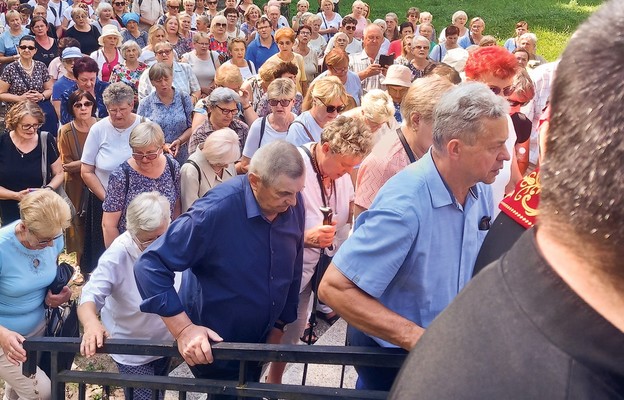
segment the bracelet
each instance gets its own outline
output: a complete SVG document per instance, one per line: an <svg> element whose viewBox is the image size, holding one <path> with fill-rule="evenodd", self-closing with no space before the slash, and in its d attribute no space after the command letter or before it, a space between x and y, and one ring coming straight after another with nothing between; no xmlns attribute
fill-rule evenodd
<svg viewBox="0 0 624 400"><path fill-rule="evenodd" d="M42 185L42 189L49 189L54 191L54 188L52 186L48 185L44 185L43 187Z"/></svg>
<svg viewBox="0 0 624 400"><path fill-rule="evenodd" d="M184 331L186 329L190 326L194 324L191 322L182 329L175 338L176 342L178 339Z"/></svg>
<svg viewBox="0 0 624 400"><path fill-rule="evenodd" d="M247 106L242 108L244 109L242 110L247 110L248 109L252 106L251 103Z"/></svg>

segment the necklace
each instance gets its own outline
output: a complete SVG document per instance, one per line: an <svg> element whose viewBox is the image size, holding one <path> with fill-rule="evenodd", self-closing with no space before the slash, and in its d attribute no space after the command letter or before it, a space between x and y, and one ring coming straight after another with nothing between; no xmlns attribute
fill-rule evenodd
<svg viewBox="0 0 624 400"><path fill-rule="evenodd" d="M15 148L20 155L23 159L26 153L22 152L15 144Z"/></svg>
<svg viewBox="0 0 624 400"><path fill-rule="evenodd" d="M24 230L17 228L15 232L15 236L18 242L13 244L16 250L26 258L29 260L29 266L31 270L34 274L38 275L40 272L38 268L41 264L39 257L38 259L38 254L33 254L23 250L26 248L20 239L20 236L24 236L25 232Z"/></svg>
<svg viewBox="0 0 624 400"><path fill-rule="evenodd" d="M17 60L19 61L18 62L23 69L29 74L33 71L34 67L34 64L31 59L31 66L28 68L26 68L22 62L21 58Z"/></svg>

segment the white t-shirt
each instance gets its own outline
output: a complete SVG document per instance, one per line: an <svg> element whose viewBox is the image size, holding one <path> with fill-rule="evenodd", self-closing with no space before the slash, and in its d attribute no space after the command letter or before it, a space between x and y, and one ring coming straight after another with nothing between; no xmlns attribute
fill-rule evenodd
<svg viewBox="0 0 624 400"><path fill-rule="evenodd" d="M268 116L266 118L266 123L264 133L262 136L262 140L260 143L262 120L265 118L257 118L250 127L243 151L243 156L247 157L251 159L259 147L263 146L277 140L285 140L288 133L288 131L280 132L275 130L271 125ZM293 117L296 115L291 113Z"/></svg>
<svg viewBox="0 0 624 400"><path fill-rule="evenodd" d="M359 40L354 38L353 41L346 46L345 51L349 54L353 54L362 52L363 48L362 46L362 42ZM327 54L333 49L335 38L335 36L330 39L330 40L325 50L325 54Z"/></svg>
<svg viewBox="0 0 624 400"><path fill-rule="evenodd" d="M238 67L244 81L253 76L257 74L257 72L254 64L252 61L246 60L246 65L243 67ZM231 60L227 60L224 64L232 64ZM251 70L250 68L251 65Z"/></svg>
<svg viewBox="0 0 624 400"><path fill-rule="evenodd" d="M322 129L314 119L308 110L299 115L290 126L286 140L296 146L299 146L311 142L316 142L320 141L321 133ZM305 126L312 137L313 140L310 139L304 127ZM302 122L302 124L294 122L296 121Z"/></svg>
<svg viewBox="0 0 624 400"><path fill-rule="evenodd" d="M83 151L81 162L95 167L95 173L105 190L108 186L109 176L118 166L131 157L132 150L129 144L129 136L134 127L138 125L143 117L137 116L135 122L129 127L121 132L112 126L108 117L96 122L91 128L86 140ZM144 117L143 121L148 121Z"/></svg>
<svg viewBox="0 0 624 400"><path fill-rule="evenodd" d="M142 301L134 276L133 267L141 252L127 230L116 238L111 245L100 258L97 267L83 288L80 303L94 302L98 311L100 311L102 323L113 339L137 339L155 341L171 341L173 338L159 315L141 312L139 308ZM126 365L142 365L161 358L157 356L148 356L115 354L110 356L117 362ZM176 273L175 289L179 290L181 273Z"/></svg>
<svg viewBox="0 0 624 400"><path fill-rule="evenodd" d="M350 174L346 174L335 180L335 192L328 200L328 206L332 209L333 213L332 220L337 222L336 227L336 237L335 237L332 250L326 249L327 254L333 256L341 245L346 239L350 229L349 218L349 203L354 200L354 189ZM299 148L299 150L303 158L306 169L305 180L305 187L301 193L304 199L305 209L305 230L310 229L320 225L323 221L323 215L320 211L320 207L323 206L320 187L309 157L305 151ZM309 282L314 272L314 267L318 261L320 254L320 249L314 248L304 248L304 260L301 284L301 288L304 288ZM304 145L309 149L312 143Z"/></svg>
<svg viewBox="0 0 624 400"><path fill-rule="evenodd" d="M334 17L332 20L328 20L322 12L320 12L317 14L321 19L321 29L324 30L332 28L335 28L339 30L341 26L342 18L338 13L334 13ZM326 40L332 39L330 38L334 36L333 35L327 34L325 34L323 35Z"/></svg>
<svg viewBox="0 0 624 400"><path fill-rule="evenodd" d="M70 6L66 7L64 5L63 10L63 18L65 18L69 21L68 28L74 26L74 22L71 17L71 13L74 7ZM93 8L89 5L88 8L88 14L89 18L93 19L94 12ZM51 5L52 3L53 2L48 3Z"/></svg>

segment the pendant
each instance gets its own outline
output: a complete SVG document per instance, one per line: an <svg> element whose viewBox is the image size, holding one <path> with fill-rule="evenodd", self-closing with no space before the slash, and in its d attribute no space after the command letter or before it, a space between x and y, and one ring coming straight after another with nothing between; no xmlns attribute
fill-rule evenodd
<svg viewBox="0 0 624 400"><path fill-rule="evenodd" d="M32 261L32 265L36 268L38 268L40 264L40 260L38 258L34 258Z"/></svg>

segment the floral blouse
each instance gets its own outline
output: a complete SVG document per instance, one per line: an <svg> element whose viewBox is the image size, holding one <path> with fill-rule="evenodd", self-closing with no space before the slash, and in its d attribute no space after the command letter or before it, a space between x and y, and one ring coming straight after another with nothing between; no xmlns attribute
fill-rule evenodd
<svg viewBox="0 0 624 400"><path fill-rule="evenodd" d="M111 83L118 82L122 82L127 84L132 87L136 95L138 89L139 79L141 75L148 67L146 63L139 62L138 68L133 71L129 70L126 66L125 63L116 65L113 69L109 81Z"/></svg>
<svg viewBox="0 0 624 400"><path fill-rule="evenodd" d="M221 64L222 64L229 60L230 58L228 51L228 45L227 40L224 42L220 42L217 40L211 35L210 38L210 49L219 53L219 60Z"/></svg>
<svg viewBox="0 0 624 400"><path fill-rule="evenodd" d="M44 89L43 86L50 78L46 65L39 61L33 60L33 72L29 75L17 60L7 65L0 77L0 80L9 84L9 88L8 93L19 96L22 95L30 90L34 90L42 93Z"/></svg>

